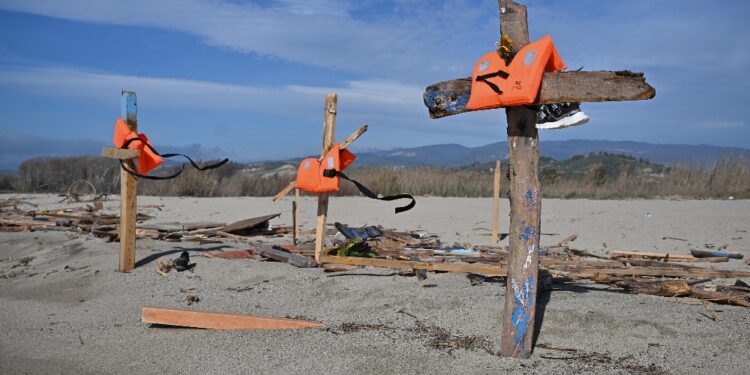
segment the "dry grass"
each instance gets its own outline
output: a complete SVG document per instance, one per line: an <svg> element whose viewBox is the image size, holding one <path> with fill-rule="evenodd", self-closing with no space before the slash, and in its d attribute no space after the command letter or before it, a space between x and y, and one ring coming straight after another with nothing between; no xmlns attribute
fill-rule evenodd
<svg viewBox="0 0 750 375"><path fill-rule="evenodd" d="M544 197L604 199L678 197L693 198L750 198L750 165L746 159L728 158L707 166L693 165L677 165L653 174L650 170L593 164L579 177L563 177L546 170L542 172L542 188ZM407 193L417 196L489 197L492 193L492 171L466 168L444 168L429 166L414 167L369 167L348 169L347 174L376 192L384 195ZM173 196L272 196L292 180L293 175L250 169L235 162L218 169L202 172L187 167L180 176L167 182L139 180L139 194ZM114 161L97 157L74 157L70 158L39 158L25 161L19 169L19 177L4 180L4 191L64 193L70 184L77 180L88 180L101 192L115 194L119 192L119 165ZM343 181L340 195L359 195L353 184ZM507 195L508 177L504 177L502 196Z"/></svg>

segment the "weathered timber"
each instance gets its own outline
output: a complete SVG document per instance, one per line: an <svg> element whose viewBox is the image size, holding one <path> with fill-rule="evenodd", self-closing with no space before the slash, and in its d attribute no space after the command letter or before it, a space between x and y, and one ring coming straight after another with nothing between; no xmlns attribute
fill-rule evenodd
<svg viewBox="0 0 750 375"><path fill-rule="evenodd" d="M136 177L121 168L120 178L121 182L120 225L120 247L119 270L122 272L131 272L135 267L136 226L137 204L137 181ZM122 91L121 100L121 118L123 118L130 129L137 132L137 114L136 93L128 91ZM132 159L124 161L133 169L135 169Z"/></svg>
<svg viewBox="0 0 750 375"><path fill-rule="evenodd" d="M699 286L693 286L691 296L693 298L710 301L716 303L729 304L747 307L750 307L750 293L732 290L712 291L708 291Z"/></svg>
<svg viewBox="0 0 750 375"><path fill-rule="evenodd" d="M216 229L218 231L237 234L242 233L246 231L259 230L263 230L267 229L269 225L268 222L272 219L280 216L282 214L278 213L258 217L241 220Z"/></svg>
<svg viewBox="0 0 750 375"><path fill-rule="evenodd" d="M340 149L346 148L352 143L359 138L362 134L366 132L368 128L367 123L353 133L343 141L342 141L340 145ZM292 181L274 196L271 200L275 203L279 201L289 194L295 187L295 181ZM321 159L325 155L321 155Z"/></svg>
<svg viewBox="0 0 750 375"><path fill-rule="evenodd" d="M421 270L480 274L488 276L506 276L507 272L506 268L501 266L478 263L469 264L465 263L434 263L419 261L370 258L355 257L321 256L319 263L347 264L352 265L399 269L412 270L414 269Z"/></svg>
<svg viewBox="0 0 750 375"><path fill-rule="evenodd" d="M101 155L104 157L125 160L136 158L141 154L139 150L124 149L120 149L109 147L103 147Z"/></svg>
<svg viewBox="0 0 750 375"><path fill-rule="evenodd" d="M303 268L307 268L316 267L317 265L316 261L309 257L295 254L281 250L277 249L262 249L259 253L262 257L272 259L280 262L287 263L296 267Z"/></svg>
<svg viewBox="0 0 750 375"><path fill-rule="evenodd" d="M144 307L142 310L142 321L145 323L208 329L262 329L266 330L285 329L316 328L327 328L324 324L308 321L294 319L223 313L198 311L152 307Z"/></svg>
<svg viewBox="0 0 750 375"><path fill-rule="evenodd" d="M493 210L492 215L493 215L491 239L493 244L499 243L499 231L500 209L500 200L501 178L501 164L500 160L496 160L493 183Z"/></svg>
<svg viewBox="0 0 750 375"><path fill-rule="evenodd" d="M627 71L579 71L575 72L545 73L542 81L538 100L533 104L547 104L565 102L595 102L649 100L655 97L656 90L647 83L644 74ZM471 92L471 78L467 77L438 83L428 86L423 94L424 103L427 107L431 118L440 118L471 111L466 108Z"/></svg>
<svg viewBox="0 0 750 375"><path fill-rule="evenodd" d="M689 296L692 292L691 288L688 284L686 280L676 279L678 280L645 280L633 278L625 278L627 279L615 283L616 285L631 293L655 295L671 297L682 296Z"/></svg>
<svg viewBox="0 0 750 375"><path fill-rule="evenodd" d="M541 228L541 190L539 161L540 153L536 123L536 109L528 106L506 108L510 185L510 209L509 246L510 256L508 265L502 337L500 353L504 356L518 358L527 358L531 355L536 307L539 243ZM510 0L499 0L501 33L512 39L515 52L529 43L526 7Z"/></svg>
<svg viewBox="0 0 750 375"><path fill-rule="evenodd" d="M323 120L323 135L320 158L321 160L334 145L337 104L337 94L327 94L325 98ZM315 258L316 262L320 262L320 257L324 246L324 242L326 231L326 222L328 209L329 193L322 193L318 195L318 201L316 227L315 250Z"/></svg>
<svg viewBox="0 0 750 375"><path fill-rule="evenodd" d="M696 258L692 255L686 254L662 253L647 252L631 251L613 251L610 255L610 259L627 258L644 258L667 259L675 260L680 259L685 259L690 260Z"/></svg>

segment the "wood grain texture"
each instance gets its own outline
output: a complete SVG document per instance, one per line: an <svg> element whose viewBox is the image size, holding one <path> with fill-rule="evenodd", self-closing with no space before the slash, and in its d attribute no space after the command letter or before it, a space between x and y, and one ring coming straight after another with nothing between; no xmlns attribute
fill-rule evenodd
<svg viewBox="0 0 750 375"><path fill-rule="evenodd" d="M137 178L121 168L120 172L121 194L119 233L120 245L119 268L120 272L131 272L135 267L136 227L137 205ZM121 102L121 118L125 119L128 126L131 130L137 132L138 128L137 121L137 112L136 95L134 92L122 91ZM135 169L132 159L124 161L133 169Z"/></svg>
<svg viewBox="0 0 750 375"><path fill-rule="evenodd" d="M500 200L501 178L501 162L497 159L495 167L493 185L493 212L492 235L492 243L495 244L499 242L499 231L500 209Z"/></svg>
<svg viewBox="0 0 750 375"><path fill-rule="evenodd" d="M626 71L581 71L575 72L545 73L542 81L538 99L534 104L546 104L566 102L596 102L645 100L652 99L656 94L656 90L646 82L645 74ZM466 108L471 92L471 77L436 83L427 87L423 95L423 101L429 112L431 118L440 118L471 111Z"/></svg>
<svg viewBox="0 0 750 375"><path fill-rule="evenodd" d="M516 358L529 358L532 350L537 293L539 240L541 231L541 191L539 159L540 154L536 121L536 109L528 106L506 108L507 129L509 154L510 194L510 207L511 217L509 231L509 249L510 253L503 319L503 329L501 343L501 355ZM499 0L500 12L500 23L503 34L511 36L514 52L528 44L528 33L526 7L509 0Z"/></svg>
<svg viewBox="0 0 750 375"><path fill-rule="evenodd" d="M336 118L337 104L337 94L327 94L325 98L323 121L323 138L320 158L322 159L334 144ZM326 223L329 198L329 194L325 193L320 193L318 197L315 248L315 259L318 263L323 249L326 230Z"/></svg>
<svg viewBox="0 0 750 375"><path fill-rule="evenodd" d="M200 328L207 329L260 329L267 330L290 329L313 328L326 328L325 324L309 321L285 318L267 317L239 314L235 314L199 311L153 307L144 307L142 310L142 321L145 323L184 327Z"/></svg>
<svg viewBox="0 0 750 375"><path fill-rule="evenodd" d="M139 150L124 149L120 149L109 147L103 147L101 156L114 159L125 160L136 158L141 154Z"/></svg>
<svg viewBox="0 0 750 375"><path fill-rule="evenodd" d="M420 270L482 274L488 276L506 276L507 272L505 267L480 263L435 263L416 261L354 257L320 256L320 263L342 264L388 268L410 270L415 269Z"/></svg>

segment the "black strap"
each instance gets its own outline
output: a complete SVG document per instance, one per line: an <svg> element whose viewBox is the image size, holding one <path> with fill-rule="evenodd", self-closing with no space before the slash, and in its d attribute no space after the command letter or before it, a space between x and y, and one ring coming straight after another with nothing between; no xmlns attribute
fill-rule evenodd
<svg viewBox="0 0 750 375"><path fill-rule="evenodd" d="M509 73L502 70L499 70L495 72L477 76L475 81L480 81L486 84L494 91L499 95L503 93L501 89L494 83L489 81L488 79L494 77L498 76L506 80L509 76Z"/></svg>
<svg viewBox="0 0 750 375"><path fill-rule="evenodd" d="M341 172L331 169L327 169L323 171L323 176L331 178L338 177L352 182L358 189L361 193L369 198L385 201L390 201L402 199L409 199L412 201L405 206L395 208L395 212L396 214L410 210L415 206L416 202L412 195L408 194L401 194L390 196L379 197L379 196L357 181L350 178Z"/></svg>
<svg viewBox="0 0 750 375"><path fill-rule="evenodd" d="M227 163L230 159L226 158L219 162L205 166L200 166L188 156L183 154L175 153L161 154L148 143L143 141L139 138L135 137L127 140L121 147L123 149L127 148L133 141L140 141L154 153L164 158L169 158L177 156L181 156L187 159L194 168L198 170L203 171L217 168ZM184 168L184 163L179 171L171 175L165 176L151 176L140 174L135 171L131 168L122 160L120 160L122 169L134 176L145 179L154 180L165 180L175 178L183 172Z"/></svg>

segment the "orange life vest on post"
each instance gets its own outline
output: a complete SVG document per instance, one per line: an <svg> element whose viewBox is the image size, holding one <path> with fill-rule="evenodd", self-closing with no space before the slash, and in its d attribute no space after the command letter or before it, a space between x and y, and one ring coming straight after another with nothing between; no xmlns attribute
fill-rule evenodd
<svg viewBox="0 0 750 375"><path fill-rule="evenodd" d="M139 150L140 154L137 160L136 166L137 172L144 175L156 168L165 161L161 156L154 152L153 148L145 146L150 144L145 134L137 134L129 128L123 119L118 118L116 122L113 139L113 143L115 147L120 148L126 147L133 150Z"/></svg>
<svg viewBox="0 0 750 375"><path fill-rule="evenodd" d="M145 134L137 134L129 128L123 119L118 118L115 124L113 139L114 146L120 149L126 148L141 151L136 163L136 170L132 170L130 166L122 160L120 160L121 166L127 172L137 177L153 180L164 180L176 177L184 170L184 164L180 170L171 175L165 176L150 176L146 174L156 168L164 162L164 158L169 158L177 156L181 156L187 159L193 167L201 171L217 168L227 163L230 160L226 158L214 164L203 166L199 165L186 155L176 153L162 154L158 153L155 148L151 145Z"/></svg>
<svg viewBox="0 0 750 375"><path fill-rule="evenodd" d="M356 159L355 155L346 149L340 149L340 144L335 144L329 151L322 160L315 158L308 158L303 160L298 169L295 187L301 190L313 193L317 193L338 192L340 180L338 176L328 177L324 176L325 170L333 170L341 172L347 167Z"/></svg>
<svg viewBox="0 0 750 375"><path fill-rule="evenodd" d="M530 104L536 100L543 76L545 71L560 71L566 67L555 47L550 36L548 35L523 47L515 56L508 66L498 52L494 51L486 54L476 62L472 76L471 94L466 109L479 110Z"/></svg>
<svg viewBox="0 0 750 375"><path fill-rule="evenodd" d="M346 149L341 149L340 144L336 144L326 154L323 159L309 158L302 160L298 169L295 187L301 190L313 193L323 193L338 192L340 180L342 178L351 182L355 185L362 194L369 198L378 200L389 201L401 199L409 199L412 201L405 206L395 208L396 213L407 211L414 207L416 202L412 196L408 194L401 194L390 196L379 196L357 181L351 179L341 172L347 167L356 159L355 155Z"/></svg>

